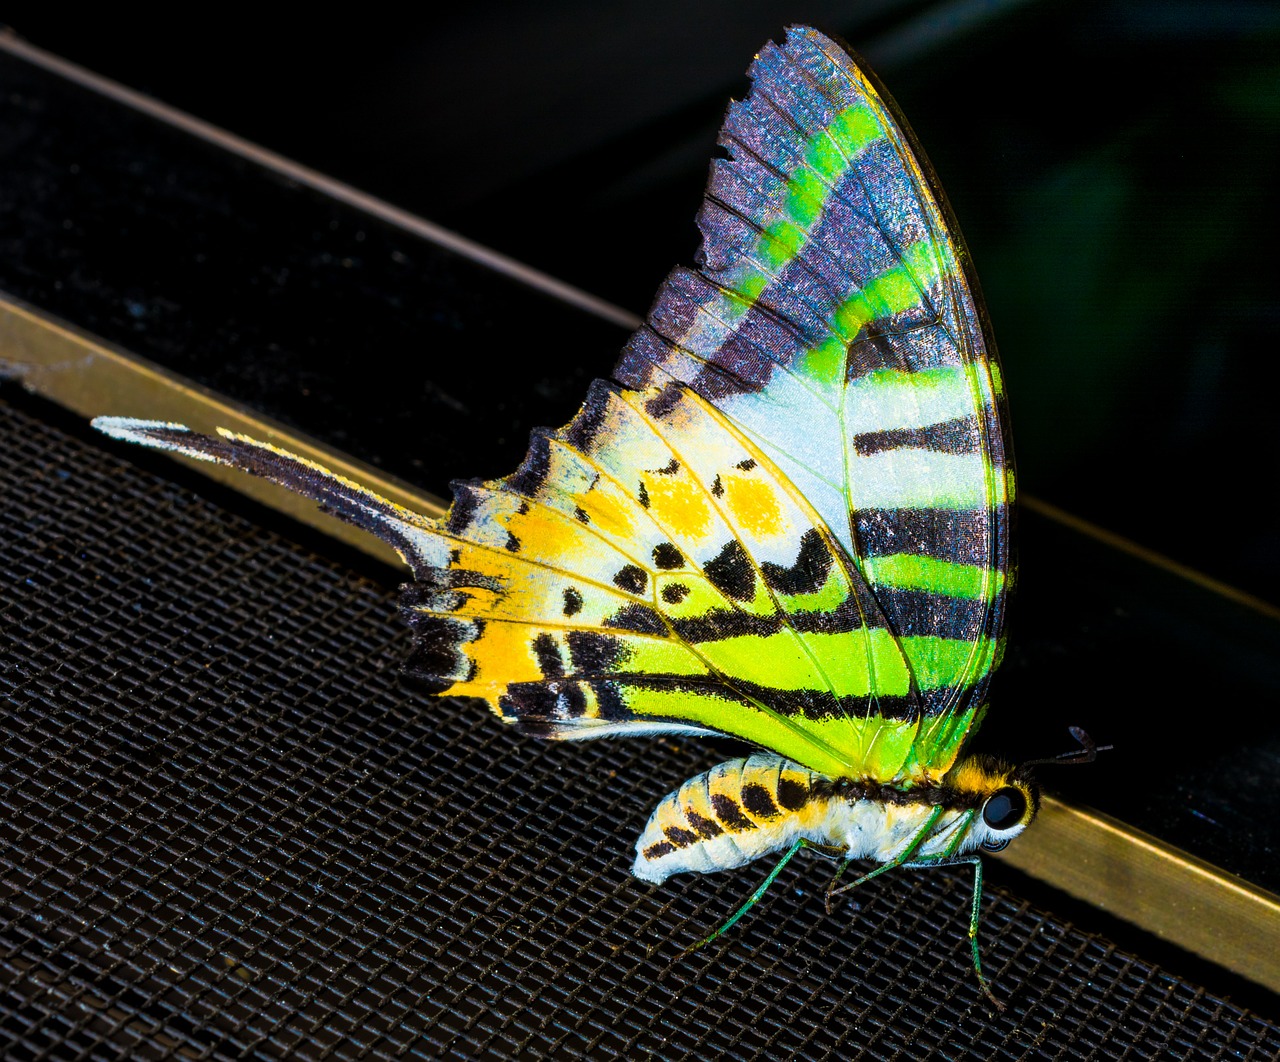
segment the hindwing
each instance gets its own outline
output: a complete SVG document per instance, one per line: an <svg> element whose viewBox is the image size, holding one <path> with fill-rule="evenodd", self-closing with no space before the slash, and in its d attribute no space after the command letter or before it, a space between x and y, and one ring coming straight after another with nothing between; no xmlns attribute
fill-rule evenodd
<svg viewBox="0 0 1280 1062"><path fill-rule="evenodd" d="M416 594L411 608L424 642L460 645L450 693L485 697L504 717L561 738L694 727L750 740L835 776L866 771L868 764L895 774L916 732L919 700L901 649L860 575L804 497L720 411L681 383L670 381L634 391L596 382L580 415L562 431L539 434L519 472L493 484L459 485L447 526L456 554L446 593Z"/></svg>

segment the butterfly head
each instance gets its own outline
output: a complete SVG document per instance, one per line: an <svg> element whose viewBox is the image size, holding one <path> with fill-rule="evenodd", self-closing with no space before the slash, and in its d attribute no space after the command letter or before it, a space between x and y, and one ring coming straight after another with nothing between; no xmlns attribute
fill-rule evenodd
<svg viewBox="0 0 1280 1062"><path fill-rule="evenodd" d="M987 851L1000 851L1030 824L1039 809L1040 797L1038 786L1024 767L1014 767L987 756L973 756L960 761L948 774L942 784L964 801L976 806L978 811L970 831L975 846Z"/></svg>

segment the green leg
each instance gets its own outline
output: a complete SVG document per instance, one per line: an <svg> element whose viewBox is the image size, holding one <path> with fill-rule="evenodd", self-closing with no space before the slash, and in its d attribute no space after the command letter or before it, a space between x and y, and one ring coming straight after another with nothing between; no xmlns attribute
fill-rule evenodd
<svg viewBox="0 0 1280 1062"><path fill-rule="evenodd" d="M682 956L687 955L709 944L735 925L762 896L791 859L802 848L807 847L829 850L828 846L817 845L801 837L786 851L778 863L746 901L728 920L709 936L684 950Z"/></svg>
<svg viewBox="0 0 1280 1062"><path fill-rule="evenodd" d="M980 908L984 873L982 859L976 856L968 860L974 867L974 886L971 909L971 917L968 931L975 973L981 988L997 1010L1003 1011L1006 1007L994 994L988 981L982 972L978 934L980 919Z"/></svg>
<svg viewBox="0 0 1280 1062"><path fill-rule="evenodd" d="M838 888L834 887L837 882L833 881L827 895L828 905L833 897L845 893L886 872L910 861L923 842L927 839L943 810L941 806L935 808L904 850L888 862L884 863L848 884Z"/></svg>

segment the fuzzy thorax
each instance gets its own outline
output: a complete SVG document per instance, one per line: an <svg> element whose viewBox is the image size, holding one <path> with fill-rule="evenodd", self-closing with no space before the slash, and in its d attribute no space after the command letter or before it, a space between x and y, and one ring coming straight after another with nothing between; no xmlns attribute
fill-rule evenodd
<svg viewBox="0 0 1280 1062"><path fill-rule="evenodd" d="M637 844L633 874L646 881L660 882L677 873L730 869L772 853L784 851L802 838L847 860L862 859L919 866L969 858L981 848L998 851L1029 824L1039 804L1035 787L1016 770L979 756L960 762L939 785L907 789L847 779L835 780L772 754L763 753L724 763L688 781L658 805Z"/></svg>

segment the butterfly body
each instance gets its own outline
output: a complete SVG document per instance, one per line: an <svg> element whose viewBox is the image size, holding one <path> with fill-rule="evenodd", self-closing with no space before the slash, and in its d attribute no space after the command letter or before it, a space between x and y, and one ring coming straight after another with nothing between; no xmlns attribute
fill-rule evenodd
<svg viewBox="0 0 1280 1062"><path fill-rule="evenodd" d="M94 422L114 437L240 468L286 485L394 545L414 573L402 605L416 636L410 669L440 694L483 698L502 720L539 736L567 739L663 734L732 736L763 751L693 778L659 805L638 845L635 875L656 882L680 871L727 869L773 851L784 854L765 886L802 846L889 867L974 862L976 879L970 937L976 936L982 848L1000 847L1032 820L1036 791L1018 772L959 754L986 711L986 687L1003 651L1013 477L1005 434L1002 383L960 239L924 161L886 97L852 55L813 29L791 28L784 45L767 44L751 66L752 92L729 108L699 221L704 238L695 268L674 270L607 381L595 381L578 416L560 430L536 430L522 466L498 481L455 483L452 507L438 522L409 511L294 455L241 435L200 436L179 425L110 417Z"/></svg>
<svg viewBox="0 0 1280 1062"><path fill-rule="evenodd" d="M659 803L637 843L633 875L656 884L679 872L704 873L741 866L763 856L788 851L799 839L840 859L917 867L966 860L981 848L1000 848L1024 829L1034 811L1035 789L1008 769L983 761L962 761L953 779L936 785L902 788L864 780L833 779L772 754L761 753L727 762L689 780ZM1017 789L1025 802L1018 814L990 822L983 812L992 794Z"/></svg>

